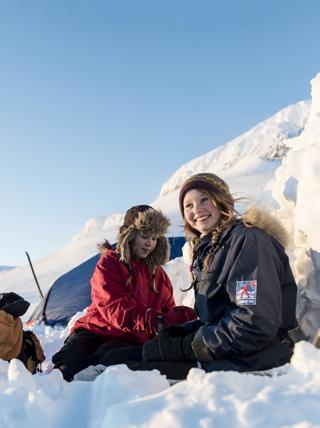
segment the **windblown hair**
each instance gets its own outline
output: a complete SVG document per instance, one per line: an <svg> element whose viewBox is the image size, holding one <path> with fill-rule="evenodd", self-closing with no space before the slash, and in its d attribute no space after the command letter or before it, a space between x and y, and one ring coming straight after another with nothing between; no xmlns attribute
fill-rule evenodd
<svg viewBox="0 0 320 428"><path fill-rule="evenodd" d="M205 189L197 189L210 198L215 206L220 212L221 216L220 219L211 232L211 241L213 245L215 245L223 231L228 228L237 217L237 215L234 207L236 200L234 197L229 194L222 192L215 192ZM191 262L191 267L196 257L194 249L196 244L199 240L201 235L200 232L190 226L184 217L184 228L186 239L190 243L192 251ZM210 264L211 256L209 252L204 261L204 270L207 271ZM191 286L186 289L181 290L183 291L188 291L194 286L194 278L191 270L192 281Z"/></svg>

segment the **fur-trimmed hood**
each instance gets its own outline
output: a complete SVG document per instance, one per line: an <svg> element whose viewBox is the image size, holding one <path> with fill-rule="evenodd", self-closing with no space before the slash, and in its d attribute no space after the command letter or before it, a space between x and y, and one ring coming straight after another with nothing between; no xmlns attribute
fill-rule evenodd
<svg viewBox="0 0 320 428"><path fill-rule="evenodd" d="M284 227L276 217L264 208L260 206L255 205L250 208L246 211L242 217L244 224L250 225L256 227L265 231L276 239L285 249L289 244L289 235Z"/></svg>
<svg viewBox="0 0 320 428"><path fill-rule="evenodd" d="M160 211L151 208L139 213L137 217L132 224L121 231L118 237L118 244L117 248L120 255L120 260L127 264L130 264L131 253L130 246L131 241L133 240L137 232L141 232L143 235L148 236L152 235L157 237L157 243L155 248L151 254L146 259L147 264L153 268L159 265L163 265L169 260L170 248L168 239L164 236L167 232L170 225L169 219Z"/></svg>

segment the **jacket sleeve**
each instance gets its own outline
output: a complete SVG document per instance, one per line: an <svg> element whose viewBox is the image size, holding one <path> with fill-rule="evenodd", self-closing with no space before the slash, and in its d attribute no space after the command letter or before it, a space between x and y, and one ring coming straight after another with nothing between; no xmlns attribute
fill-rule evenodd
<svg viewBox="0 0 320 428"><path fill-rule="evenodd" d="M164 271L162 267L159 267L160 272L159 279L161 276L161 282L165 283L166 288L169 290L169 295L167 300L163 306L162 311L164 313L165 313L172 309L175 305L174 297L173 292L173 287L170 279L166 272Z"/></svg>
<svg viewBox="0 0 320 428"><path fill-rule="evenodd" d="M234 255L225 274L225 278L220 278L225 284L225 288L231 302L230 308L217 324L207 323L198 330L192 343L192 347L196 356L199 361L207 361L225 358L235 355L246 355L263 348L276 337L282 322L282 302L281 279L283 272L283 266L271 238L263 232L255 228L249 229L228 249ZM251 294L251 299L247 293L248 287Z"/></svg>
<svg viewBox="0 0 320 428"><path fill-rule="evenodd" d="M95 306L106 323L125 332L145 332L153 335L156 331L156 311L148 306L136 301L130 293L120 268L120 261L109 256L107 256L100 259L96 267L91 281L92 297L92 302Z"/></svg>
<svg viewBox="0 0 320 428"><path fill-rule="evenodd" d="M170 280L168 276L161 267L162 273L166 279L166 285L170 292L169 296L165 304L163 305L161 313L162 313L164 320L164 327L167 327L171 325L179 325L188 322L197 318L197 317L193 309L187 306L180 305L176 306L174 301L173 288Z"/></svg>

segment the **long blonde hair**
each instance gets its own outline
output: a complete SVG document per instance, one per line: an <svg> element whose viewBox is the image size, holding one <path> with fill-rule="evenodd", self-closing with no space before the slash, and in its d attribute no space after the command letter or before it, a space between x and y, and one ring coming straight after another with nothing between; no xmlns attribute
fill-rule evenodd
<svg viewBox="0 0 320 428"><path fill-rule="evenodd" d="M207 196L208 196L215 206L220 212L220 218L210 233L211 235L211 243L215 246L222 232L230 226L234 221L234 220L240 216L235 209L235 202L239 200L236 199L230 194L222 192L213 192L212 190L196 188ZM194 249L201 236L200 232L190 226L184 216L184 229L187 241L191 244L192 251L190 271L192 276L192 282L190 287L181 291L188 291L193 287L195 278L192 273L192 268L196 255L195 251ZM208 253L204 260L203 269L206 273L210 265L211 257L211 253Z"/></svg>

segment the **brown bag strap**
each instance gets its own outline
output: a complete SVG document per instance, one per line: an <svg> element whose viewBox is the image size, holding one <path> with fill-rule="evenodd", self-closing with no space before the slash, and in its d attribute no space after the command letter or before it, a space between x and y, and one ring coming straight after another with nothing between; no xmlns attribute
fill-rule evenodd
<svg viewBox="0 0 320 428"><path fill-rule="evenodd" d="M45 360L45 356L43 350L39 341L37 337L33 332L29 331L23 331L23 342L22 349L20 353L17 358L21 360L29 371L33 374L39 371L39 364Z"/></svg>
<svg viewBox="0 0 320 428"><path fill-rule="evenodd" d="M24 334L24 339L30 341L31 347L32 357L38 362L43 362L45 359L45 355L43 349L37 336L31 331L25 331Z"/></svg>

